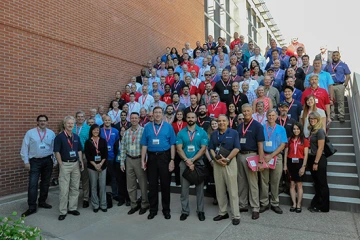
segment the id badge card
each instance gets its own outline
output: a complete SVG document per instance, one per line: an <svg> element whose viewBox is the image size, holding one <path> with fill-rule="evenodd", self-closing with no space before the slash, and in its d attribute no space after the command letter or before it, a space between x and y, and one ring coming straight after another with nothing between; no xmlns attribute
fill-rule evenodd
<svg viewBox="0 0 360 240"><path fill-rule="evenodd" d="M288 118L291 118L291 114L287 114Z"/></svg>
<svg viewBox="0 0 360 240"><path fill-rule="evenodd" d="M39 149L45 149L45 145L46 144L42 143L39 145Z"/></svg>
<svg viewBox="0 0 360 240"><path fill-rule="evenodd" d="M155 145L159 145L160 143L159 139L153 139L152 143Z"/></svg>
<svg viewBox="0 0 360 240"><path fill-rule="evenodd" d="M110 150L112 149L110 145L107 146L108 151L112 151Z"/></svg>
<svg viewBox="0 0 360 240"><path fill-rule="evenodd" d="M299 163L299 158L292 158L292 163Z"/></svg>
<svg viewBox="0 0 360 240"><path fill-rule="evenodd" d="M214 118L214 114L210 114L210 118Z"/></svg>
<svg viewBox="0 0 360 240"><path fill-rule="evenodd" d="M315 99L315 103L317 104L318 103L318 99L316 97Z"/></svg>
<svg viewBox="0 0 360 240"><path fill-rule="evenodd" d="M274 158L273 158L269 161L269 165L273 165L274 163Z"/></svg>
<svg viewBox="0 0 360 240"><path fill-rule="evenodd" d="M130 150L133 151L137 150L136 149L136 145L135 144L131 144L130 146Z"/></svg>
<svg viewBox="0 0 360 240"><path fill-rule="evenodd" d="M224 92L224 94L229 94L229 90L227 89L225 89Z"/></svg>
<svg viewBox="0 0 360 240"><path fill-rule="evenodd" d="M252 167L256 167L256 163L253 159L252 161L251 159L250 164Z"/></svg>
<svg viewBox="0 0 360 240"><path fill-rule="evenodd" d="M272 147L272 141L266 141L265 145L268 147Z"/></svg>
<svg viewBox="0 0 360 240"><path fill-rule="evenodd" d="M334 77L333 78L337 75L334 73L330 75L332 76L330 77Z"/></svg>
<svg viewBox="0 0 360 240"><path fill-rule="evenodd" d="M190 145L187 147L187 151L190 152L194 152L195 150L195 146L194 145Z"/></svg>
<svg viewBox="0 0 360 240"><path fill-rule="evenodd" d="M246 138L241 138L240 141L241 144L246 144Z"/></svg>
<svg viewBox="0 0 360 240"><path fill-rule="evenodd" d="M70 157L76 157L76 152L74 151L70 151L69 153Z"/></svg>
<svg viewBox="0 0 360 240"><path fill-rule="evenodd" d="M217 154L220 150L220 147L216 147L215 151Z"/></svg>
<svg viewBox="0 0 360 240"><path fill-rule="evenodd" d="M101 157L99 156L94 156L94 161L96 162L101 160Z"/></svg>

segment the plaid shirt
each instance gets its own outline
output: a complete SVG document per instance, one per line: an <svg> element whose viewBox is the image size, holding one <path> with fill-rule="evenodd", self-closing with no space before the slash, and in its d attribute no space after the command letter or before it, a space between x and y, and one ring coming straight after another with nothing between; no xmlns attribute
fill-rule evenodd
<svg viewBox="0 0 360 240"><path fill-rule="evenodd" d="M139 125L137 129L135 131L131 128L125 131L124 135L121 142L122 148L120 156L120 161L125 161L127 155L133 156L133 157L142 155L141 154L141 147L140 142L144 129L144 128ZM131 145L135 145L135 150L131 150Z"/></svg>

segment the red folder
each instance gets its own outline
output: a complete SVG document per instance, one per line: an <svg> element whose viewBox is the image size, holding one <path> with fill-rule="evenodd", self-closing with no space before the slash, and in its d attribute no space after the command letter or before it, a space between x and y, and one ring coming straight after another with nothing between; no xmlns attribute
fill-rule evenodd
<svg viewBox="0 0 360 240"><path fill-rule="evenodd" d="M256 156L251 156L246 158L246 159L248 163L248 167L253 171L257 171L257 167L259 160L259 155L254 155ZM264 169L268 168L271 169L275 169L276 165L277 156L276 156L273 158L267 163L264 161L263 162L263 167Z"/></svg>

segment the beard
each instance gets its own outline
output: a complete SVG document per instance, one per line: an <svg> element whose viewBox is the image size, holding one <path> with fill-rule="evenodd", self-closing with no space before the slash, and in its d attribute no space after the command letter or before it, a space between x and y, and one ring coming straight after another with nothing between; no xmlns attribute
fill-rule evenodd
<svg viewBox="0 0 360 240"><path fill-rule="evenodd" d="M206 116L206 112L201 111L200 113L199 111L200 116Z"/></svg>
<svg viewBox="0 0 360 240"><path fill-rule="evenodd" d="M189 121L186 123L190 126L192 126L196 123L193 121Z"/></svg>

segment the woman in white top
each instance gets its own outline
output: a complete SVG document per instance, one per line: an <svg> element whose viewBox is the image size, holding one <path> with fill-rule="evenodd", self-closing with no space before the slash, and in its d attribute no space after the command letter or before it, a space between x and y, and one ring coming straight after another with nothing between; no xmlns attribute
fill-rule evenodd
<svg viewBox="0 0 360 240"><path fill-rule="evenodd" d="M316 102L315 97L314 95L310 95L305 98L305 102L303 111L301 112L300 119L301 124L304 126L304 134L306 138L308 138L310 134L310 130L308 129L309 123L307 119L308 119L308 115L312 112L318 112L320 115L322 123L322 126L325 132L326 132L326 116L325 111L321 109L316 107Z"/></svg>

